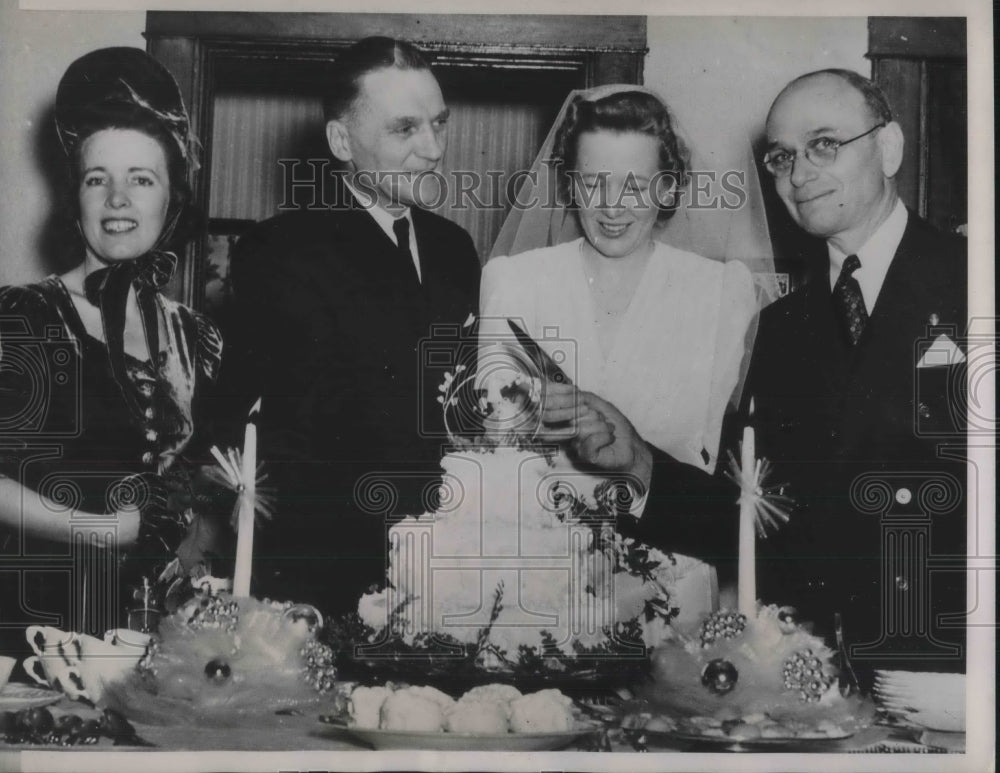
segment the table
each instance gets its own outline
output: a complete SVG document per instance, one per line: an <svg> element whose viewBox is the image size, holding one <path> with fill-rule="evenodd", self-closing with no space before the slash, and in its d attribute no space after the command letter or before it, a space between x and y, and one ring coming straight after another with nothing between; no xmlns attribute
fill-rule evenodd
<svg viewBox="0 0 1000 773"><path fill-rule="evenodd" d="M240 770L253 771L343 769L354 770L417 766L417 761L432 759L434 752L380 752L376 754L338 728L320 723L314 710L304 715L273 715L264 726L219 728L195 726L157 726L132 722L138 735L156 747L115 747L109 739L102 739L98 745L66 748L0 745L0 771L71 771L78 773L89 770ZM908 752L930 751L891 728L875 724L846 740L823 746L822 751L832 753L891 751ZM722 752L726 749L665 742L657 734L648 734L643 745L652 755L635 755L636 762L656 759L655 753L704 752ZM51 707L52 714L73 713L85 718L98 717L101 712L65 698ZM596 765L611 758L593 751L595 744L589 741L567 750L575 758L584 758ZM610 734L610 752L636 752L627 735L617 732Z"/></svg>

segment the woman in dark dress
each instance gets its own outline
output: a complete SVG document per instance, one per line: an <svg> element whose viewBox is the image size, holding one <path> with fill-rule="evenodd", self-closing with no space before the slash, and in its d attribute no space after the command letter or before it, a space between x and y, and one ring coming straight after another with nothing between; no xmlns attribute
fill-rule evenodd
<svg viewBox="0 0 1000 773"><path fill-rule="evenodd" d="M60 83L56 106L56 127L67 156L81 262L68 272L28 286L0 288L0 651L9 650L28 624L42 623L98 635L125 622L119 612L128 605L131 586L154 580L191 532L191 516L168 509L163 478L183 454L205 454L199 408L220 364L222 340L214 324L160 293L176 264L175 250L194 221L187 181L194 142L177 84L164 68L140 49L113 48L95 51L72 63Z"/></svg>

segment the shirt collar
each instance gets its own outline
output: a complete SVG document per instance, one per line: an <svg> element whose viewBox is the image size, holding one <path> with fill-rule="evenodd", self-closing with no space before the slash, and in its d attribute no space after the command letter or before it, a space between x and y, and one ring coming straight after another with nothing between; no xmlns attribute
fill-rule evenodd
<svg viewBox="0 0 1000 773"><path fill-rule="evenodd" d="M889 267L902 239L908 220L908 213L902 201L898 199L890 215L856 252L862 266L853 273L860 286L867 310L871 313L874 307ZM835 285L847 255L828 242L827 244L830 261L829 277L831 289Z"/></svg>
<svg viewBox="0 0 1000 773"><path fill-rule="evenodd" d="M393 224L399 218L389 212L367 195L361 192L345 179L346 186L362 206L373 218L380 227L394 243L396 238L393 229ZM406 217L410 222L412 231L413 220L410 207L406 207L401 217Z"/></svg>

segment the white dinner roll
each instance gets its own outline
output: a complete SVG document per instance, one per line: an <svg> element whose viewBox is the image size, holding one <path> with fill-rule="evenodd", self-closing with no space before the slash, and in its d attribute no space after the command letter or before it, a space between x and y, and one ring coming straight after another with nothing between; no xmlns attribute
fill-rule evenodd
<svg viewBox="0 0 1000 773"><path fill-rule="evenodd" d="M401 690L390 695L381 706L380 729L403 731L437 732L443 729L444 715L438 703L431 699L407 690Z"/></svg>
<svg viewBox="0 0 1000 773"><path fill-rule="evenodd" d="M489 701L467 700L463 698L456 705L448 715L446 721L446 728L449 732L458 733L491 734L503 734L509 731L506 705L496 701Z"/></svg>
<svg viewBox="0 0 1000 773"><path fill-rule="evenodd" d="M515 687L507 684L495 683L478 686L471 689L461 696L461 700L469 700L488 701L508 703L518 698L522 697L522 693Z"/></svg>
<svg viewBox="0 0 1000 773"><path fill-rule="evenodd" d="M571 708L573 701L556 689L548 689L520 697L511 702L511 712L510 725L513 732L530 733L558 732L572 730L575 724Z"/></svg>
<svg viewBox="0 0 1000 773"><path fill-rule="evenodd" d="M352 726L369 729L378 729L380 722L380 714L383 703L392 692L387 687L381 686L369 687L361 686L354 689L350 696L348 708Z"/></svg>
<svg viewBox="0 0 1000 773"><path fill-rule="evenodd" d="M461 701L477 701L498 703L503 706L506 716L509 720L511 711L510 705L513 700L522 697L522 693L516 688L510 685L495 683L478 686L471 689L461 696Z"/></svg>
<svg viewBox="0 0 1000 773"><path fill-rule="evenodd" d="M429 686L410 686L401 691L432 701L438 705L444 715L454 707L456 702L452 697L433 687Z"/></svg>

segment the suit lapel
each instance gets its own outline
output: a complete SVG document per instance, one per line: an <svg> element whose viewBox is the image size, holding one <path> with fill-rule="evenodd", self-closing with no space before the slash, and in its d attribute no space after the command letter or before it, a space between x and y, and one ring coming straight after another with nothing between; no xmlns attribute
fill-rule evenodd
<svg viewBox="0 0 1000 773"><path fill-rule="evenodd" d="M912 309L914 293L920 289L923 272L919 265L922 251L920 243L919 222L914 214L910 212L906 228L889 268L870 318L873 331L877 338L879 328L892 320L899 318L901 313Z"/></svg>
<svg viewBox="0 0 1000 773"><path fill-rule="evenodd" d="M375 274L381 274L392 267L391 250L393 243L371 215L358 202L345 185L345 193L348 203L348 211L343 214L348 224L349 235L354 244L353 252L358 256L353 259L359 268ZM334 218L333 223L339 227L339 221Z"/></svg>
<svg viewBox="0 0 1000 773"><path fill-rule="evenodd" d="M927 285L925 249L918 219L911 211L906 229L890 265L851 370L851 379L845 394L845 403L842 418L842 442L846 448L861 447L870 442L870 425L876 412L884 423L892 422L887 413L900 413L895 418L896 423L905 423L912 414L909 407L914 401L915 347L922 334L932 291Z"/></svg>
<svg viewBox="0 0 1000 773"><path fill-rule="evenodd" d="M439 225L429 213L414 206L412 213L420 258L422 292L433 315L434 310L447 308L449 299L456 289L454 279L449 275L447 255L447 245L443 243L443 236Z"/></svg>
<svg viewBox="0 0 1000 773"><path fill-rule="evenodd" d="M426 212L417 207L411 207L411 213L419 257L421 272L421 282L424 292L431 298L434 294L433 290L440 283L440 275L438 262L435 258L435 247L440 248L437 242L433 220L427 216Z"/></svg>
<svg viewBox="0 0 1000 773"><path fill-rule="evenodd" d="M805 295L803 300L805 319L803 335L805 336L804 344L812 353L812 358L818 369L818 377L826 395L833 396L841 394L850 370L850 354L844 342L844 338L833 312L831 293L828 282L823 278L816 278L804 288Z"/></svg>
<svg viewBox="0 0 1000 773"><path fill-rule="evenodd" d="M421 293L413 272L405 263L394 241L383 229L371 214L364 209L344 184L343 195L349 209L347 213L342 213L348 220L332 219L334 226L339 228L342 223L348 223L347 230L353 243L351 260L355 262L355 268L370 280L382 285L390 283L398 285L414 298ZM419 231L417 234L419 244Z"/></svg>
<svg viewBox="0 0 1000 773"><path fill-rule="evenodd" d="M910 212L905 231L887 272L874 308L871 312L867 328L858 348L857 357L852 371L854 380L868 380L873 372L884 368L886 362L898 353L897 349L911 333L914 312L922 297L921 278L924 272L920 268L921 259L920 238L917 217Z"/></svg>

